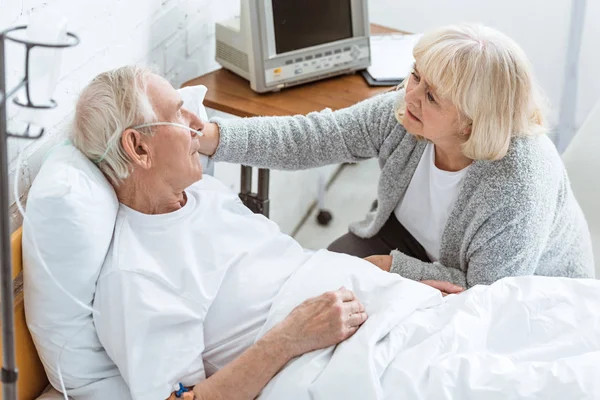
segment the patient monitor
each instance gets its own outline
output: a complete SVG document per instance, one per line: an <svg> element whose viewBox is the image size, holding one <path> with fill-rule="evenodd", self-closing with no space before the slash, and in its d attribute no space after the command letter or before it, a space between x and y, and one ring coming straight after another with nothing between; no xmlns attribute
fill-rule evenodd
<svg viewBox="0 0 600 400"><path fill-rule="evenodd" d="M257 92L276 91L286 87L364 69L370 65L369 26L367 0L241 0L240 16L233 19L216 24L216 61L225 68L249 80L251 88Z"/></svg>

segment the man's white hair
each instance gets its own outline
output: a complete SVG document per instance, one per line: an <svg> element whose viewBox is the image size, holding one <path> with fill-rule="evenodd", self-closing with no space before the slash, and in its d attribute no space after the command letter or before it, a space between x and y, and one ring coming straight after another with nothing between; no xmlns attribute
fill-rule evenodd
<svg viewBox="0 0 600 400"><path fill-rule="evenodd" d="M131 163L121 144L121 135L127 129L139 124L156 121L156 115L147 94L147 78L152 72L147 69L136 66L127 66L102 73L96 77L84 88L77 102L75 116L71 135L73 143L86 157L95 162L115 187L130 175ZM152 134L151 128L140 129L140 133Z"/></svg>

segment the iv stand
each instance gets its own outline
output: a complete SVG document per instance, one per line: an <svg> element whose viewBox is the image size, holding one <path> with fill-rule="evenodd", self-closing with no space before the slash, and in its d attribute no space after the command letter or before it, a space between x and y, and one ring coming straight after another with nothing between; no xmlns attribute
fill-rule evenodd
<svg viewBox="0 0 600 400"><path fill-rule="evenodd" d="M67 33L70 40L68 43L56 44L38 43L25 40L9 35L13 31L25 30L28 26L19 26L0 32L0 292L2 335L2 368L0 374L2 385L2 400L17 400L17 382L18 374L15 353L13 290L12 273L12 263L10 242L9 199L7 140L10 137L33 140L40 138L44 132L43 127L37 135L30 135L30 123L24 132L18 135L7 132L7 121L6 104L7 100L25 86L26 100L25 104L15 97L14 103L22 107L37 109L48 109L56 107L56 102L52 99L48 105L35 105L31 103L29 81L29 70L30 50L35 47L56 48L64 48L74 46L79 43L79 38L71 33ZM6 87L5 49L5 40L9 40L26 46L25 72L24 77L18 85L8 92Z"/></svg>

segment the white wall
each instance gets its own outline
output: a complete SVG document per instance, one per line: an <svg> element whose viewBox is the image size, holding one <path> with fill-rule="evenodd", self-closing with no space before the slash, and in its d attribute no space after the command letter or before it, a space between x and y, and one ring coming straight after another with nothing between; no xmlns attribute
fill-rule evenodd
<svg viewBox="0 0 600 400"><path fill-rule="evenodd" d="M556 113L559 109L564 80L564 64L570 22L571 0L452 0L432 0L410 1L388 0L369 0L370 17L373 22L412 32L426 31L444 24L464 22L479 22L493 27L507 34L519 43L528 55L540 84L550 103L552 113L549 119L553 125L558 121ZM576 127L579 127L593 106L600 98L600 27L600 0L588 0L579 71L580 75Z"/></svg>
<svg viewBox="0 0 600 400"><path fill-rule="evenodd" d="M577 116L577 126L580 126L591 111L596 103L600 101L600 1L596 0L587 0L586 14L585 18L580 61L579 68L579 81L578 88L579 92Z"/></svg>

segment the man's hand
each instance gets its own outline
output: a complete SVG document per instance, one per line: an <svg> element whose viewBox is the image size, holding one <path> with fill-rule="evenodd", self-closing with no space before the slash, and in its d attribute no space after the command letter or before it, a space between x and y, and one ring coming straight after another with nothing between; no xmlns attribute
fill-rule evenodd
<svg viewBox="0 0 600 400"><path fill-rule="evenodd" d="M170 397L166 400L175 400L179 399L186 400L193 400L195 399L194 394L194 392L190 391L182 394L182 397L176 397L175 393L172 393Z"/></svg>
<svg viewBox="0 0 600 400"><path fill-rule="evenodd" d="M392 256L390 255L375 255L364 258L365 260L370 262L381 269L387 272L390 272L392 264Z"/></svg>
<svg viewBox="0 0 600 400"><path fill-rule="evenodd" d="M335 345L347 339L355 333L368 317L366 313L365 308L355 296L353 292L342 287L338 291L325 293L320 296L308 299L294 309L284 320L265 336L271 335L272 341L284 342L284 348L292 352L291 356L295 357L311 351Z"/></svg>
<svg viewBox="0 0 600 400"><path fill-rule="evenodd" d="M424 280L420 282L427 285L432 287L441 291L443 296L446 296L450 294L458 294L464 291L464 288L446 281L428 280Z"/></svg>

